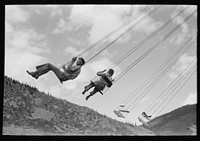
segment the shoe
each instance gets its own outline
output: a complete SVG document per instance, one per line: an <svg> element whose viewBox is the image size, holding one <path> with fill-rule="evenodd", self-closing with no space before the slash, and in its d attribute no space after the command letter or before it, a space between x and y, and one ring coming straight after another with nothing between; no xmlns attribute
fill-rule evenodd
<svg viewBox="0 0 200 141"><path fill-rule="evenodd" d="M59 79L61 81L59 82L63 84L63 81Z"/></svg>
<svg viewBox="0 0 200 141"><path fill-rule="evenodd" d="M88 100L90 96L88 96L87 95L86 100Z"/></svg>
<svg viewBox="0 0 200 141"><path fill-rule="evenodd" d="M36 79L38 79L38 76L33 74L35 73L34 72L30 72L27 70L26 72L30 75Z"/></svg>
<svg viewBox="0 0 200 141"><path fill-rule="evenodd" d="M85 89L82 93L84 95L86 91Z"/></svg>

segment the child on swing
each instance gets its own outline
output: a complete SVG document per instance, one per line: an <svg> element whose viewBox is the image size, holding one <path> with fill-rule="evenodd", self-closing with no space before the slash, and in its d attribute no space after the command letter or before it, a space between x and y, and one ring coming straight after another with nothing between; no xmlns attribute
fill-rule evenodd
<svg viewBox="0 0 200 141"><path fill-rule="evenodd" d="M104 93L100 92L106 87L104 86L111 87L112 85L112 81L113 83L114 79L112 79L113 73L114 75L114 71L113 69L109 69L106 73L106 70L97 72L97 75L101 77L97 80L93 82L91 81L92 82L88 85L84 87L84 92L83 90L82 94L85 94L85 92L92 88L93 87L94 87L93 91L90 92L90 95L87 96L86 99L87 100L96 93L99 92L102 94Z"/></svg>

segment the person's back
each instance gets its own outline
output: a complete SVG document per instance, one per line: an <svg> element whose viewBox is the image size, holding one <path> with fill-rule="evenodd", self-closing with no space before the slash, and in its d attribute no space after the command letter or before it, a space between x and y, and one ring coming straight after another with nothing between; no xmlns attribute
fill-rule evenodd
<svg viewBox="0 0 200 141"><path fill-rule="evenodd" d="M106 86L110 87L111 86L113 81L114 81L112 78L112 76L114 72L112 69L109 69L107 73L104 73L106 70L98 72L97 75L100 76L99 80L96 81L102 81Z"/></svg>
<svg viewBox="0 0 200 141"><path fill-rule="evenodd" d="M113 73L114 75L114 71L113 69L109 69L107 73L106 70L97 72L97 75L100 76L97 80L93 81L91 81L91 83L89 85L85 86L85 90L81 93L83 94L91 88L94 87L93 91L89 93L91 94L87 96L86 99L87 101L89 97L94 95L95 93L99 92L102 94L104 93L100 92L105 88L105 86L110 87L112 86L112 82L114 81L112 78Z"/></svg>

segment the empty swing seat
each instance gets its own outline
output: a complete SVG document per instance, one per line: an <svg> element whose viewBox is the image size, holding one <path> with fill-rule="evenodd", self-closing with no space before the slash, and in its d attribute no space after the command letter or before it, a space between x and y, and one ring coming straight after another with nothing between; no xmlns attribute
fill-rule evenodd
<svg viewBox="0 0 200 141"><path fill-rule="evenodd" d="M121 112L116 110L114 110L114 112L118 117L125 118Z"/></svg>
<svg viewBox="0 0 200 141"><path fill-rule="evenodd" d="M121 112L129 113L129 111L127 110L118 110Z"/></svg>

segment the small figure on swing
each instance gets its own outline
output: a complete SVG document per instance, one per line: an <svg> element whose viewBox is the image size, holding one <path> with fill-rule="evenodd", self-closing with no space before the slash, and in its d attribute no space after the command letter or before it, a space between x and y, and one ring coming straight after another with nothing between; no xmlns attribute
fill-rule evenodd
<svg viewBox="0 0 200 141"><path fill-rule="evenodd" d="M146 112L142 112L142 116L146 118L148 120L150 120L151 116L152 115L147 115Z"/></svg>
<svg viewBox="0 0 200 141"><path fill-rule="evenodd" d="M150 120L151 116L152 115L147 115L146 112L142 112L142 114L139 118L138 116L138 120L142 123L144 124L142 125L146 128L149 128L149 124L148 123L151 119Z"/></svg>
<svg viewBox="0 0 200 141"><path fill-rule="evenodd" d="M113 73L114 75L114 71L113 69L109 69L106 73L106 70L101 71L97 72L97 75L100 76L99 79L95 80L94 82L92 81L89 83L90 84L84 87L84 92L83 90L82 94L85 94L85 92L92 88L93 87L94 87L93 92L92 90L88 96L86 96L86 100L87 100L96 93L99 92L103 95L102 91L104 90L105 86L110 87L112 86L112 81L113 83L114 79L112 79Z"/></svg>

